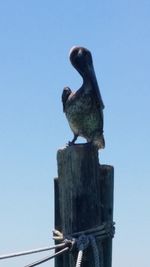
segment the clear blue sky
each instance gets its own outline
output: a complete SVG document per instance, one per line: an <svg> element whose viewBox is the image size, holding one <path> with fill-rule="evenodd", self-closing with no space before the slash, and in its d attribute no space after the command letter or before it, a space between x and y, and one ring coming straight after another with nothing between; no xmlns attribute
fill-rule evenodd
<svg viewBox="0 0 150 267"><path fill-rule="evenodd" d="M66 142L72 138L72 134L62 110L61 97L63 87L67 85L76 90L80 87L82 81L80 77L70 64L68 57L68 52L73 45L84 45L92 51L96 73L105 106L105 124L104 131L106 142L106 149L100 152L100 163L115 165L115 206L114 219L116 223L116 233L113 249L113 267L149 267L150 214L149 201L150 179L150 164L149 160L150 146L149 138L150 134L150 6L149 0L125 0L104 1L98 0L68 1L28 0L24 1L14 0L0 1L0 158L0 254L45 246L53 243L51 239L51 231L54 225L53 195L53 178L57 176L56 153L59 148L64 146ZM18 258L0 262L0 267L20 267L44 256L39 254L33 257ZM49 262L42 266L53 266L53 262Z"/></svg>

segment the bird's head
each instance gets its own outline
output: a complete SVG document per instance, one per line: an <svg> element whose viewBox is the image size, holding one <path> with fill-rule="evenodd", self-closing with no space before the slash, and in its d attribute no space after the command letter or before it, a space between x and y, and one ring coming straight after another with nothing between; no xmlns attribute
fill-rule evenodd
<svg viewBox="0 0 150 267"><path fill-rule="evenodd" d="M93 69L93 64L91 52L86 48L82 47L78 47L76 46L72 48L71 49L69 54L70 60L72 64L77 70L81 75L83 77L87 76Z"/></svg>

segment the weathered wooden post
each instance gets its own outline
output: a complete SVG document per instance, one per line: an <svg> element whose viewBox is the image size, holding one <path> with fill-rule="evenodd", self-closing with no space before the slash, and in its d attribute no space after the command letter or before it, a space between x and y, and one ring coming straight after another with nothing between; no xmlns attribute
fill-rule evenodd
<svg viewBox="0 0 150 267"><path fill-rule="evenodd" d="M63 149L59 149L57 154L58 172L58 178L55 178L55 228L63 232L64 236L70 234L93 228L99 226L105 222L113 222L113 186L114 180L113 167L106 165L100 165L98 158L98 152L96 148L89 144L79 144L77 145L69 146ZM112 255L112 238L109 236L102 241L96 240L99 253L100 261L102 261L104 267L111 267ZM75 267L75 263L77 255L75 250L55 259L55 267ZM93 252L90 244L84 252L84 255L81 267L89 267L94 266Z"/></svg>

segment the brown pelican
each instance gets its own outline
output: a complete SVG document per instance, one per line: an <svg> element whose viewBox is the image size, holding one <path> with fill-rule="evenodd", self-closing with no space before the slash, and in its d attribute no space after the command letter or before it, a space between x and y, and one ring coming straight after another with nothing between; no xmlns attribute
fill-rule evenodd
<svg viewBox="0 0 150 267"><path fill-rule="evenodd" d="M83 83L81 87L76 92L72 92L69 87L65 87L63 91L62 96L63 110L66 116L69 123L70 127L74 134L74 138L68 145L73 145L78 137L79 136L84 137L87 141L92 143L99 149L104 148L105 144L103 133L103 112L104 106L99 89L94 69L93 65L92 56L89 50L83 47L73 47L70 52L70 60L75 69L79 72L83 79Z"/></svg>

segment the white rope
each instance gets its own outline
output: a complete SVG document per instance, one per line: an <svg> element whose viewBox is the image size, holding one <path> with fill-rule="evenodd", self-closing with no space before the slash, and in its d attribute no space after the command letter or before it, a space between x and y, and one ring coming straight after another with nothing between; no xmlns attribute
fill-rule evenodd
<svg viewBox="0 0 150 267"><path fill-rule="evenodd" d="M76 264L76 267L80 267L82 262L83 254L83 250L79 250Z"/></svg>
<svg viewBox="0 0 150 267"><path fill-rule="evenodd" d="M95 228L90 229L72 234L66 238L64 236L62 233L56 230L53 231L53 239L56 241L62 242L60 244L50 247L48 247L36 249L20 252L14 253L9 254L0 256L0 260L21 256L42 252L54 249L62 249L50 256L49 256L37 261L25 266L26 267L33 267L43 263L62 254L67 251L71 250L76 246L78 250L78 255L76 265L76 267L81 267L83 256L84 251L89 245L90 242L93 250L93 251L95 267L103 267L103 250L102 246L101 241L106 238L109 237L113 238L115 231L114 223L112 222L107 222ZM99 242L99 249L98 249L96 241L97 239Z"/></svg>
<svg viewBox="0 0 150 267"><path fill-rule="evenodd" d="M76 267L81 267L83 256L84 250L89 246L89 242L90 242L92 247L94 259L94 267L103 267L103 258L101 242L100 241L99 247L100 245L100 251L98 248L95 237L92 235L85 236L83 235L79 237L76 242L77 242L78 254L76 265Z"/></svg>
<svg viewBox="0 0 150 267"><path fill-rule="evenodd" d="M76 244L78 249L78 255L76 265L76 267L80 267L82 262L83 257L83 253L86 248L87 248L89 244L89 240L88 236L84 235L82 235L76 240Z"/></svg>

